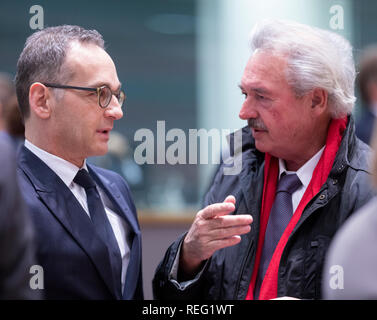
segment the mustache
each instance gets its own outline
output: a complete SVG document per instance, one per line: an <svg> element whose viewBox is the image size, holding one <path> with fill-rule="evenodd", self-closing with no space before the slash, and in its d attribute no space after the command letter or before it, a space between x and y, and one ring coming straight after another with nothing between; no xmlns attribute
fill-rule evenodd
<svg viewBox="0 0 377 320"><path fill-rule="evenodd" d="M255 118L257 119L248 119L248 126L251 128L258 130L267 130L267 128L264 123L260 118Z"/></svg>

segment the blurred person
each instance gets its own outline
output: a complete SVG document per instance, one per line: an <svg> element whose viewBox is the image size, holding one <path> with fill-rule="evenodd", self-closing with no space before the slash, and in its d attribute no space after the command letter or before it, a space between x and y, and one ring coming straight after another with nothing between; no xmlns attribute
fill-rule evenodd
<svg viewBox="0 0 377 320"><path fill-rule="evenodd" d="M10 75L6 73L0 72L0 135L5 136L10 139L12 143L16 149L23 143L24 137L24 127L20 111L18 105L15 88L14 84Z"/></svg>
<svg viewBox="0 0 377 320"><path fill-rule="evenodd" d="M238 175L224 175L228 160L222 163L205 198L205 207L198 212L189 231L171 245L156 271L153 284L155 298L161 299L271 299L283 297L313 299L320 299L323 261L330 242L336 231L352 213L372 198L373 190L367 183L369 178L367 160L370 148L356 137L352 112L354 104L354 85L355 71L351 47L347 40L332 32L288 21L265 21L254 26L250 41L252 53L248 61L241 80L240 89L245 98L239 114L240 118L248 121L248 126L242 129L242 149L235 157L234 162L242 158L242 172Z"/></svg>
<svg viewBox="0 0 377 320"><path fill-rule="evenodd" d="M107 154L109 136L115 121L123 117L122 106L125 98L113 61L104 48L104 40L98 32L77 26L64 25L45 29L32 34L27 40L17 64L16 87L19 104L25 124L25 144L21 149L18 163L20 183L36 229L37 241L37 255L45 276L45 295L47 299L143 299L141 267L141 236L135 208L128 185L124 179L114 172L85 163L87 157Z"/></svg>
<svg viewBox="0 0 377 320"><path fill-rule="evenodd" d="M38 299L42 297L41 291L37 289L32 289L29 283L33 275L30 271L32 266L36 265L34 237L32 224L18 186L16 175L16 164L15 153L9 139L0 135L0 164L1 168L0 173L0 299Z"/></svg>
<svg viewBox="0 0 377 320"><path fill-rule="evenodd" d="M356 79L357 84L360 93L362 104L361 112L356 122L356 135L363 141L368 144L370 144L375 120L377 116L377 46L370 46L364 50L359 62L359 72Z"/></svg>
<svg viewBox="0 0 377 320"><path fill-rule="evenodd" d="M322 285L323 295L325 299L350 299L354 300L359 299L377 299L377 252L375 245L377 242L377 197L375 197L355 213L340 229L336 234L330 246L323 271L324 280ZM377 188L377 131L375 126L371 141L374 152L372 159L372 182L375 188Z"/></svg>

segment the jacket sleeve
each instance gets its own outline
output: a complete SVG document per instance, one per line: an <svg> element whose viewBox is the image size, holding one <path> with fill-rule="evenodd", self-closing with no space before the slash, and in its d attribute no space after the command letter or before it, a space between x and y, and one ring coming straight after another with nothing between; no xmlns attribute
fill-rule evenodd
<svg viewBox="0 0 377 320"><path fill-rule="evenodd" d="M218 267L216 263L214 263L214 256L207 261L202 269L193 280L185 283L179 283L171 277L173 265L179 253L181 245L186 234L184 234L175 241L168 249L163 259L157 268L155 274L153 281L153 291L155 299L185 300L194 299L208 299L215 296L213 293L209 293L210 288L214 286L210 285L213 281L213 274L218 273ZM204 196L203 207L207 206L213 203L221 202L225 199L226 189L223 185L228 186L229 182L224 180L223 182L222 165L220 165L217 172L205 197Z"/></svg>
<svg viewBox="0 0 377 320"><path fill-rule="evenodd" d="M207 263L197 278L185 283L179 283L175 280L171 278L171 273L175 259L177 258L182 242L186 234L184 234L170 246L165 254L164 258L157 268L153 282L153 290L154 298L160 300L164 299L169 300L180 300L201 299L205 299L203 274L207 268Z"/></svg>

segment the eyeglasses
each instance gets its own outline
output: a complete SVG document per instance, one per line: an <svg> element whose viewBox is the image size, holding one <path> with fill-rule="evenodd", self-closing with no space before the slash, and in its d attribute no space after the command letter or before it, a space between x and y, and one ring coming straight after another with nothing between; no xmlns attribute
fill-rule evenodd
<svg viewBox="0 0 377 320"><path fill-rule="evenodd" d="M122 107L126 97L125 93L121 90L117 91L119 92L114 92L106 85L96 88L81 87L64 85L46 83L42 83L47 87L62 89L72 89L79 90L92 91L97 93L98 101L98 103L101 108L105 108L109 105L113 95L117 98L119 105Z"/></svg>

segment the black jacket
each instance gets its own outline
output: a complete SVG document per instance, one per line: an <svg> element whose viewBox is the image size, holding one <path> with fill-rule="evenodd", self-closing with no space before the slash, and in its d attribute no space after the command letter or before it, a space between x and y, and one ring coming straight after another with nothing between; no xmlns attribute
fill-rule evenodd
<svg viewBox="0 0 377 320"><path fill-rule="evenodd" d="M353 118L350 117L331 171L326 182L305 208L301 217L290 236L282 254L278 272L278 289L277 296L290 296L307 299L319 299L321 295L321 286L322 272L330 272L323 269L325 255L331 240L342 223L356 210L367 202L374 194L368 170L369 147L356 137ZM256 150L249 128L243 128L242 171L238 176L223 175L225 164L221 165L206 196L204 205L221 202L231 193L237 198L235 214L251 214L254 219L250 233L242 236L242 240L238 245L219 250L211 257L199 279L184 289L179 289L168 276L183 236L171 245L156 271L153 286L155 298L162 299L245 299L251 278L256 252L259 229L259 222L264 179L264 154Z"/></svg>

